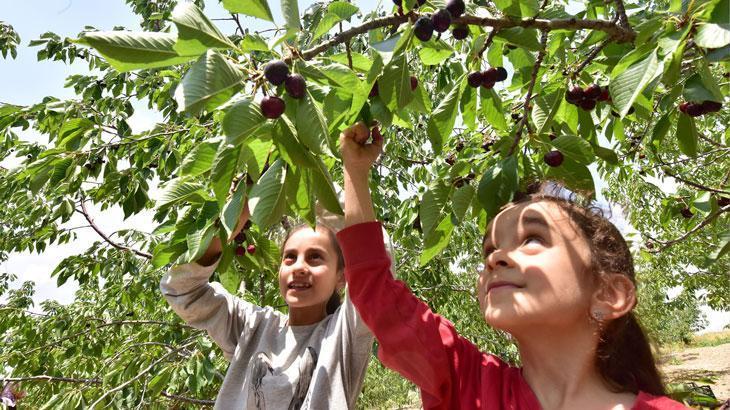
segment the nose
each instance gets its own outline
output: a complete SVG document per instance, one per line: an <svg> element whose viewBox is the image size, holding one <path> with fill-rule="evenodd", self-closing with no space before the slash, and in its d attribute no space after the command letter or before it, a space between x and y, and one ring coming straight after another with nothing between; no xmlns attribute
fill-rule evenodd
<svg viewBox="0 0 730 410"><path fill-rule="evenodd" d="M499 267L506 268L512 266L514 262L511 258L508 251L503 249L497 249L490 254L487 259L487 266L488 270L492 271Z"/></svg>
<svg viewBox="0 0 730 410"><path fill-rule="evenodd" d="M291 266L292 274L295 276L301 276L305 275L307 271L307 267L303 257L298 257L295 261Z"/></svg>

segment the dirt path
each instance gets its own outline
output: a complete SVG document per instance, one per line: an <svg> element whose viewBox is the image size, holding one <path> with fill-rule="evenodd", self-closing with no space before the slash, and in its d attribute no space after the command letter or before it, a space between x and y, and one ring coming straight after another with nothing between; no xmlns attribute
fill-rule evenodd
<svg viewBox="0 0 730 410"><path fill-rule="evenodd" d="M676 381L696 381L704 377L710 377L715 382L702 381L696 382L701 385L709 384L718 399L730 399L730 342L716 346L693 348L673 352L663 357L661 368L665 373L669 382Z"/></svg>

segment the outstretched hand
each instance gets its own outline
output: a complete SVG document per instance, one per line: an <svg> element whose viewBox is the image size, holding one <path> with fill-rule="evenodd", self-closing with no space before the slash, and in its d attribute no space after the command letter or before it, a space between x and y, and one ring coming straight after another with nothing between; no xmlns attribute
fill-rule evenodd
<svg viewBox="0 0 730 410"><path fill-rule="evenodd" d="M340 136L340 148L344 165L346 171L352 174L356 174L367 173L372 165L383 151L383 138L377 125L372 128L372 133L362 121L352 125L343 131ZM372 136L372 142L367 142L370 136Z"/></svg>

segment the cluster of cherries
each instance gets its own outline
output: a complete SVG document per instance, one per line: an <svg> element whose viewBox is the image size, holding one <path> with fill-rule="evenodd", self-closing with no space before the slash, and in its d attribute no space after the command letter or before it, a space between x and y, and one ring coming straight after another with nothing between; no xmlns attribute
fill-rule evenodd
<svg viewBox="0 0 730 410"><path fill-rule="evenodd" d="M709 113L719 112L722 108L722 103L714 101L707 100L700 103L692 102L682 102L679 106L679 110L684 113L692 117L700 116Z"/></svg>
<svg viewBox="0 0 730 410"><path fill-rule="evenodd" d="M586 111L592 111L596 106L599 101L611 101L611 97L607 86L602 87L596 84L592 84L582 89L580 86L574 86L569 89L565 97L567 102L577 106Z"/></svg>
<svg viewBox="0 0 730 410"><path fill-rule="evenodd" d="M481 86L487 89L493 88L496 83L507 79L507 72L505 68L501 67L491 67L486 70L481 72L472 72L467 77L468 84L472 87L476 88Z"/></svg>
<svg viewBox="0 0 730 410"><path fill-rule="evenodd" d="M465 11L465 4L463 0L449 0L446 5L446 8L438 10L430 16L422 16L417 19L414 25L414 35L420 40L424 42L430 40L434 32L442 33L448 30L454 18L460 17ZM453 37L458 40L462 40L468 36L469 31L467 25L457 25L452 32ZM416 7L425 4L425 0L417 0ZM400 8L403 0L392 0Z"/></svg>
<svg viewBox="0 0 730 410"><path fill-rule="evenodd" d="M305 96L306 84L304 77L297 73L290 74L288 65L284 61L278 60L266 65L264 69L264 76L272 85L277 86L284 84L286 91L292 98L299 99ZM273 119L279 118L282 115L286 108L284 100L277 96L270 96L266 95L262 100L260 105L262 113L266 118Z"/></svg>
<svg viewBox="0 0 730 410"><path fill-rule="evenodd" d="M243 232L249 229L251 225L251 221L247 221L243 228L242 232L238 233L234 239L237 245L235 250L236 256L242 256L247 253L253 255L256 251L256 247L253 243L245 247L243 245L247 240L245 233Z"/></svg>

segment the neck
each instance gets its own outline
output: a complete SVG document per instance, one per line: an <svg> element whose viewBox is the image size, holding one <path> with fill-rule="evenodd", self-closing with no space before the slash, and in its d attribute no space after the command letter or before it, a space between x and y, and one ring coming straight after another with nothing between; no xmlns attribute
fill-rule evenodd
<svg viewBox="0 0 730 410"><path fill-rule="evenodd" d="M314 324L319 322L327 316L326 309L326 304L317 304L319 305L300 307L290 307L289 309L288 322L290 326L301 326Z"/></svg>
<svg viewBox="0 0 730 410"><path fill-rule="evenodd" d="M579 329L565 329L561 332L554 329L532 327L529 331L514 335L517 339L523 367L523 374L544 409L575 408L576 403L597 403L597 399L611 393L607 388L595 364L596 351L598 336L594 329L586 326Z"/></svg>

